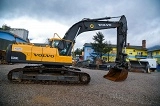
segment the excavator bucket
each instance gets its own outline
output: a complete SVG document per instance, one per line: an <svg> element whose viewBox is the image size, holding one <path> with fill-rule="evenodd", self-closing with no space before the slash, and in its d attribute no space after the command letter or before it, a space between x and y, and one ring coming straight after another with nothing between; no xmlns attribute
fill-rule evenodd
<svg viewBox="0 0 160 106"><path fill-rule="evenodd" d="M103 76L105 78L109 80L118 82L119 81L123 81L127 78L128 74L128 70L124 69L126 68L121 69L115 68L111 68L107 74Z"/></svg>

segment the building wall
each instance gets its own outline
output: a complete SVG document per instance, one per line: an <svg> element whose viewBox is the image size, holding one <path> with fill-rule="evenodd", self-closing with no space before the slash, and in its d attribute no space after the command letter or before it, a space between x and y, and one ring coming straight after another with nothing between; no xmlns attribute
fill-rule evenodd
<svg viewBox="0 0 160 106"><path fill-rule="evenodd" d="M156 61L160 64L160 50L156 50L148 52L148 56L149 58L153 58L157 60Z"/></svg>
<svg viewBox="0 0 160 106"><path fill-rule="evenodd" d="M127 62L130 58L130 60L138 60L142 58L147 58L147 54L146 50L139 50L128 48L126 50L126 54L128 54L128 57ZM105 60L106 60L107 63L108 61L108 56L109 58L109 62L114 62L116 57L116 48L112 48L114 49L108 54L110 55L106 54L103 56L101 57ZM137 55L137 59L136 57Z"/></svg>
<svg viewBox="0 0 160 106"><path fill-rule="evenodd" d="M84 60L89 60L87 59L92 60L92 56L91 58L90 54L93 53L94 50L93 50L91 46L88 46L84 48Z"/></svg>
<svg viewBox="0 0 160 106"><path fill-rule="evenodd" d="M143 49L138 49L134 48L130 49L132 48L126 50L127 52L126 53L128 54L128 58L132 60L137 60L147 58L147 50Z"/></svg>
<svg viewBox="0 0 160 106"><path fill-rule="evenodd" d="M116 48L112 48L112 51L108 54L104 54L106 55L102 56L103 60L107 62L114 62L116 58Z"/></svg>
<svg viewBox="0 0 160 106"><path fill-rule="evenodd" d="M126 49L126 54L128 54L128 58L130 58L126 60L132 59L130 60L136 60L135 55L137 54L135 50L136 49L130 49L132 48L128 49L130 48Z"/></svg>
<svg viewBox="0 0 160 106"><path fill-rule="evenodd" d="M22 39L18 38L17 38L12 34L7 32L1 31L0 32L0 50L6 50L6 49L8 45L14 43L15 41L18 42L28 42Z"/></svg>
<svg viewBox="0 0 160 106"><path fill-rule="evenodd" d="M11 33L0 31L0 38L3 39L11 41L14 41L15 39L14 35L12 34L13 35L9 34Z"/></svg>
<svg viewBox="0 0 160 106"><path fill-rule="evenodd" d="M24 29L11 28L9 31L14 34L25 40L29 39L28 38L28 35L29 31Z"/></svg>
<svg viewBox="0 0 160 106"><path fill-rule="evenodd" d="M131 48L127 48L126 50L126 54L128 54L128 58L127 60L129 60L129 59L132 60L137 60L145 58L147 58L147 50L145 49L140 50L140 49ZM114 62L116 57L116 48L114 48L116 47L112 48L112 51L108 54L104 54L106 55L102 56L103 60L105 60L107 63L109 59L109 62ZM90 59L91 58L90 54L93 53L93 48L92 50L91 46L86 46L88 47L84 47L84 60Z"/></svg>
<svg viewBox="0 0 160 106"><path fill-rule="evenodd" d="M21 38L16 37L14 34L8 32L0 31L0 38L3 39L11 41L22 42L26 42L28 41Z"/></svg>

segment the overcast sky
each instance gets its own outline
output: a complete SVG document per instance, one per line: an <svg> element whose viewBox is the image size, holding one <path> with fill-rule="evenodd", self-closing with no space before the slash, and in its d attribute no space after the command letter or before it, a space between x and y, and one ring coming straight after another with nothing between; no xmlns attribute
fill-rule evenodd
<svg viewBox="0 0 160 106"><path fill-rule="evenodd" d="M147 48L156 45L160 45L160 0L0 0L0 26L5 24L13 28L23 28L29 30L29 39L33 39L30 41L36 43L41 43L45 42L47 38L52 38L54 33L58 33L62 37L64 36L66 31L74 24L84 18L99 18L108 16L112 16L110 17L125 15L127 19L128 25L128 34L127 41L130 45L134 45L141 46L142 44L142 40L146 40L147 44ZM83 48L84 43L88 43L93 42L92 37L99 31L94 31L90 32L86 32L81 34L77 37L76 42L75 48ZM100 30L104 35L106 40L111 42L111 44L116 44L116 29L109 29L105 30Z"/></svg>

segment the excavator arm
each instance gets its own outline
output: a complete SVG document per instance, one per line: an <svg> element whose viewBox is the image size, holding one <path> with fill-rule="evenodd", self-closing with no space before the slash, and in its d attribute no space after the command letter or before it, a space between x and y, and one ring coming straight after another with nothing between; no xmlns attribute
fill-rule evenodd
<svg viewBox="0 0 160 106"><path fill-rule="evenodd" d="M84 32L88 31L99 30L106 29L117 28L117 48L116 61L115 59L116 65L112 68L111 68L108 74L103 77L113 81L121 81L126 79L128 75L128 70L127 72L128 65L126 61L127 54L124 53L122 49L126 47L127 35L127 21L125 16L123 15L119 17L108 17L93 19L84 19L75 24L68 30L63 38L63 39L68 40L69 40L75 43L75 40L78 35ZM71 55L72 44L70 43L68 43L63 40L59 42L58 47L59 51L64 50L65 48L66 52L65 55ZM109 21L107 20L111 19L114 18L120 18L120 20L118 21Z"/></svg>
<svg viewBox="0 0 160 106"><path fill-rule="evenodd" d="M117 28L117 50L119 53L117 54L117 58L119 57L118 55L120 55L122 51L121 48L122 50L123 45L126 45L127 29L127 23L126 18L123 14L123 16L120 16L120 20L118 21L108 21L108 19L117 18L119 17L109 17L93 19L83 19L83 20L78 22L71 27L70 28L66 33L64 37L63 38L63 39L73 41L71 42L75 42L76 37L80 34L84 32L89 31L99 30L106 29ZM60 51L66 48L66 54L64 55L71 55L71 48L70 44L66 42L63 40L59 42L58 47L59 51Z"/></svg>

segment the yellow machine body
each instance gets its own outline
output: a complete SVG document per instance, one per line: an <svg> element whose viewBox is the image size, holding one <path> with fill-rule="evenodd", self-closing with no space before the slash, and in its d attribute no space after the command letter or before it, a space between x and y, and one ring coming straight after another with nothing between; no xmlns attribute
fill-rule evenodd
<svg viewBox="0 0 160 106"><path fill-rule="evenodd" d="M53 47L55 45L51 46L47 45L43 46L39 46L29 43L31 44L23 43L14 43L16 44L12 44L11 51L11 62L15 62L28 63L33 63L50 64L57 64L62 65L60 64L67 65L72 65L72 56L66 56L60 55L58 49ZM53 42L51 43L53 43L55 39L54 40L53 38L49 40ZM55 40L58 41L58 39Z"/></svg>

